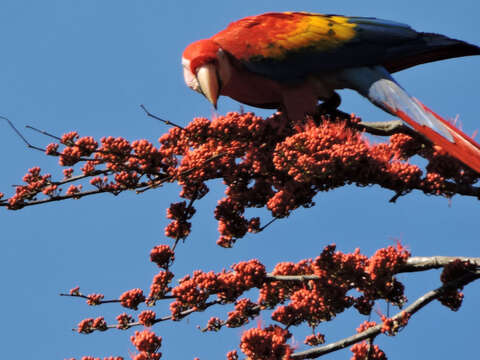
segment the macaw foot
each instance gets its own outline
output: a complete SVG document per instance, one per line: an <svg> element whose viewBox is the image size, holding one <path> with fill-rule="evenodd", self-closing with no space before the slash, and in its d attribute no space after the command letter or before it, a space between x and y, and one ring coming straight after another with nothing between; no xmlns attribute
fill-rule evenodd
<svg viewBox="0 0 480 360"><path fill-rule="evenodd" d="M321 115L330 114L332 115L336 113L337 110L341 103L341 99L340 95L336 92L333 92L333 94L330 98L326 99L320 104L317 107L317 114Z"/></svg>

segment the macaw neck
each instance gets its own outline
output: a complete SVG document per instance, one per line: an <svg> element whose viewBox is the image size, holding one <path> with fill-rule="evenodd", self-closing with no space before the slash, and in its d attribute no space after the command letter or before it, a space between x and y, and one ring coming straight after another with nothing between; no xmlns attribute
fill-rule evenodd
<svg viewBox="0 0 480 360"><path fill-rule="evenodd" d="M237 101L253 106L263 108L279 108L282 102L282 85L275 81L249 71L244 68L240 63L235 63L230 60L226 66L229 66L230 79L221 86L220 94L230 97Z"/></svg>

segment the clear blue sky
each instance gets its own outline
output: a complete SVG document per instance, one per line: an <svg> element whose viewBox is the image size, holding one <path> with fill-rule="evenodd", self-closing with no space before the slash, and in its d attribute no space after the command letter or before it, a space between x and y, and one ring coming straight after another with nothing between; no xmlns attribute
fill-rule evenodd
<svg viewBox="0 0 480 360"><path fill-rule="evenodd" d="M210 36L237 18L269 11L305 10L315 12L378 17L408 23L418 30L441 33L480 45L478 20L479 4L475 0L440 1L284 1L161 1L63 0L53 1L1 0L0 8L0 115L7 116L19 126L28 124L59 134L72 130L97 137L108 135L155 141L167 128L144 115L138 106L142 104L163 117L186 125L194 116L210 116L213 110L206 100L183 84L180 61L183 48L192 41ZM79 284L85 293L102 292L110 299L133 287L148 288L156 269L148 260L149 251L156 244L164 243L165 209L176 198L177 188L171 186L141 195L123 194L116 198L108 195L29 208L16 212L1 210L0 260L2 325L0 332L3 358L40 359L61 359L70 357L120 355L128 358L133 348L128 339L132 331L111 331L84 336L70 331L82 318L103 315L109 323L124 310L115 304L93 308L76 299L62 298L56 295ZM479 218L480 203L476 199L455 197L452 201L413 193L393 204L387 203L393 193L377 188L345 188L316 196L317 207L297 211L287 219L276 223L265 232L242 239L232 251L215 246L217 232L212 213L216 200L222 196L223 188L218 184L199 205L191 237L178 250L174 270L180 277L199 268L217 271L235 262L256 257L265 263L270 271L277 261L293 261L317 255L325 245L335 242L343 252L359 247L368 254L399 239L411 249L413 255L480 255ZM450 358L473 358L477 356L479 283L466 288L464 306L456 314L435 302L413 318L409 326L395 338L379 337L377 341L391 359ZM412 94L442 115L454 118L458 113L467 133L479 129L478 92L480 56L425 65L398 74L397 79ZM161 323L154 330L164 338L164 359L221 359L238 344L241 330L228 328L217 334L201 333L195 328L212 315L225 317L228 309L217 308L175 324ZM0 123L0 159L2 166L0 190L8 193L30 166L38 165L58 176L56 160L35 151L26 149L5 123ZM356 113L370 122L391 119L356 94L343 92L343 110ZM351 313L339 315L338 320L320 327L330 342L352 334L363 318ZM410 300L439 285L439 272L404 277ZM223 98L219 104L219 113L240 109L235 102ZM37 145L47 145L48 139L29 132L28 137ZM350 358L349 350L330 355L329 360ZM166 301L154 309L160 316L169 313ZM303 342L304 330L295 340Z"/></svg>

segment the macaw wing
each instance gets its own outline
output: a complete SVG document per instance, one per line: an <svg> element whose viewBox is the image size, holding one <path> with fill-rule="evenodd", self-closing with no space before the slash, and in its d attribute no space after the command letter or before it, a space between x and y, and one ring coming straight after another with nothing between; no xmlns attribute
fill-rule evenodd
<svg viewBox="0 0 480 360"><path fill-rule="evenodd" d="M423 63L452 57L479 54L480 50L475 46L437 34L418 33L407 25L391 21L371 18L292 12L293 13L270 13L245 18L231 24L224 30L212 37L223 49L251 71L279 81L291 82L300 81L309 75L357 66L382 65L392 73L408 67Z"/></svg>

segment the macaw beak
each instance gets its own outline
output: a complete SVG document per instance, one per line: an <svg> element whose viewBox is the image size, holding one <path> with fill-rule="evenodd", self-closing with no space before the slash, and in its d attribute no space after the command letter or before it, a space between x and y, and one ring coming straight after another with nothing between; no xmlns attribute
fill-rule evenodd
<svg viewBox="0 0 480 360"><path fill-rule="evenodd" d="M208 63L200 67L196 73L196 77L202 93L213 105L216 110L217 108L217 102L219 95L219 78L218 80L216 65L212 63Z"/></svg>

